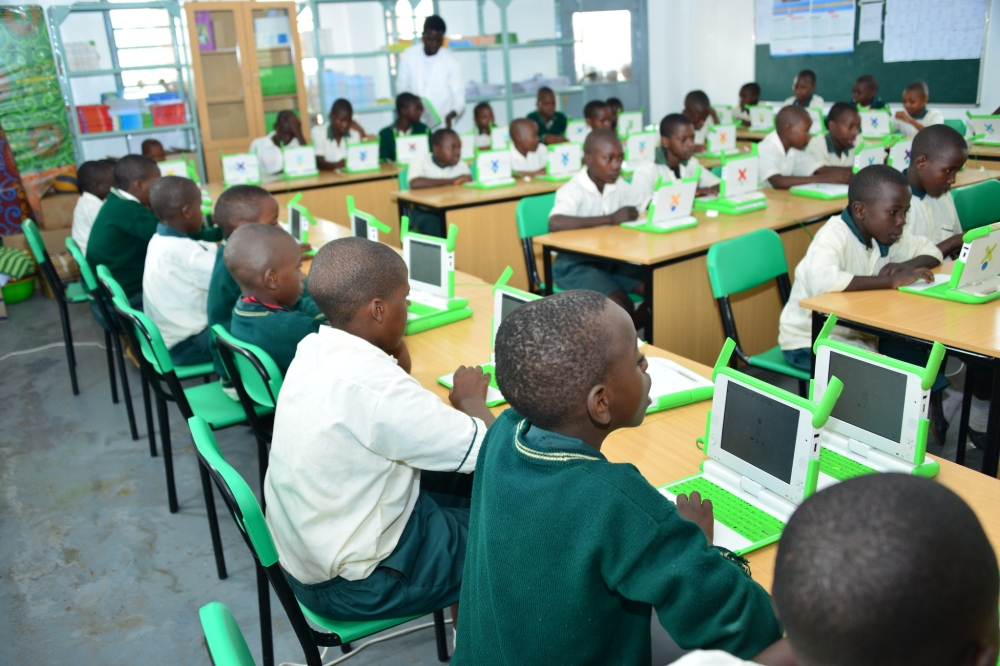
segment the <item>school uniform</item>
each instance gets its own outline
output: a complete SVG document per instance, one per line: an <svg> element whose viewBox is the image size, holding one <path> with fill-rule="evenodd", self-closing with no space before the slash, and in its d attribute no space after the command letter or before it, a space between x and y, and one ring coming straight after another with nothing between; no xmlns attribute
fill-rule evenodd
<svg viewBox="0 0 1000 666"><path fill-rule="evenodd" d="M395 122L379 131L379 160L396 162L396 138L422 134L429 135L429 128L421 122L412 123L407 130L400 130Z"/></svg>
<svg viewBox="0 0 1000 666"><path fill-rule="evenodd" d="M687 654L679 660L673 662L668 666L758 666L756 662L746 661L721 650L695 650Z"/></svg>
<svg viewBox="0 0 1000 666"><path fill-rule="evenodd" d="M316 155L328 162L335 163L347 159L347 144L352 143L361 143L362 137L356 130L352 129L338 140L332 138L332 127L330 124L313 128L312 136Z"/></svg>
<svg viewBox="0 0 1000 666"><path fill-rule="evenodd" d="M73 214L71 236L80 248L85 257L90 233L98 213L105 201L90 192L83 192L77 202Z"/></svg>
<svg viewBox="0 0 1000 666"><path fill-rule="evenodd" d="M795 96L790 97L785 100L783 106L797 106L803 108L810 108L817 109L821 111L823 110L825 102L821 96L813 94L805 104L801 104Z"/></svg>
<svg viewBox="0 0 1000 666"><path fill-rule="evenodd" d="M428 613L458 602L469 520L468 505L472 476L486 430L484 422L453 409L403 371L391 356L366 341L344 331L325 326L302 340L286 375L275 413L274 433L264 491L268 509L266 518L283 567L299 601L315 612L337 619L376 619Z"/></svg>
<svg viewBox="0 0 1000 666"><path fill-rule="evenodd" d="M442 179L452 179L464 175L472 175L469 166L466 162L460 160L455 166L441 166L435 160L433 152L415 156L413 161L408 165L407 176L408 186L417 178ZM410 211L410 228L416 232L439 237L446 237L444 219L439 213L418 205L412 205Z"/></svg>
<svg viewBox="0 0 1000 666"><path fill-rule="evenodd" d="M682 179L694 177L700 167L701 171L698 182L698 188L707 188L719 185L720 179L707 168L703 167L696 157L692 156L689 160L680 162L676 170L672 169L669 165L663 147L658 147L655 152L654 163L643 163L634 172L630 186L633 193L634 200L640 202L639 208L647 207L652 198L657 181L662 176L664 183L671 183Z"/></svg>
<svg viewBox="0 0 1000 666"><path fill-rule="evenodd" d="M271 131L268 135L255 139L251 142L249 151L256 153L262 174L273 175L283 171L283 147L295 148L300 146L298 139L294 137L282 147L275 144L274 139L276 135L276 131Z"/></svg>
<svg viewBox="0 0 1000 666"><path fill-rule="evenodd" d="M782 311L779 321L779 344L789 362L798 367L808 367L810 348L812 344L811 312L799 304L801 300L827 293L844 291L855 276L875 276L887 263L900 263L924 255L942 260L941 252L928 238L914 234L905 225L901 238L895 243L886 247L873 238L871 247L866 245L849 211L846 207L840 215L831 217L816 234L803 258L795 269L795 276L789 300ZM876 350L876 337L837 325L831 337L871 350Z"/></svg>
<svg viewBox="0 0 1000 666"><path fill-rule="evenodd" d="M567 253L559 253L552 267L554 281L562 290L587 289L607 295L619 291L632 292L642 281L642 273L638 267L619 263L585 258ZM597 217L612 214L624 206L638 204L635 191L620 177L616 183L605 185L602 193L589 175L585 167L557 190L554 205L549 216L562 215L581 217Z"/></svg>
<svg viewBox="0 0 1000 666"><path fill-rule="evenodd" d="M829 133L824 134L813 136L806 148L805 153L821 166L838 167L853 167L854 163L854 148L847 148L841 153L837 153L832 139Z"/></svg>
<svg viewBox="0 0 1000 666"><path fill-rule="evenodd" d="M786 151L776 130L772 130L758 145L760 187L771 187L769 180L773 175L790 176L809 176L822 167L822 163L816 160L807 153L792 147Z"/></svg>
<svg viewBox="0 0 1000 666"><path fill-rule="evenodd" d="M509 148L511 156L511 161L512 171L516 173L522 173L535 172L546 168L548 160L548 148L544 143L540 143L536 150L527 154L521 154L511 141Z"/></svg>
<svg viewBox="0 0 1000 666"><path fill-rule="evenodd" d="M921 113L910 117L920 123L925 127L936 124L944 124L944 119L943 114L939 111L935 109L931 109L925 106ZM909 138L914 137L919 131L911 124L900 120L893 117L893 127L895 131L903 134Z"/></svg>
<svg viewBox="0 0 1000 666"><path fill-rule="evenodd" d="M856 105L859 112L864 111L876 110L886 108L886 103L877 93L875 97L869 106L863 106L859 103Z"/></svg>
<svg viewBox="0 0 1000 666"><path fill-rule="evenodd" d="M750 658L783 635L767 593L720 549L710 546L698 525L680 517L675 505L658 492L630 463L613 463L584 441L539 428L510 408L490 426L476 468L456 651L452 663L457 666L520 663L556 664L570 661L581 664L649 664L651 660L650 622L652 610L677 644L683 647L711 646Z"/></svg>
<svg viewBox="0 0 1000 666"><path fill-rule="evenodd" d="M259 347L269 354L278 366L282 373L286 372L295 355L298 343L308 335L319 331L321 325L326 324L326 317L311 299L302 296L292 308L264 303L252 297L241 297L237 301L232 312L230 333L239 340Z"/></svg>
<svg viewBox="0 0 1000 666"><path fill-rule="evenodd" d="M909 233L930 239L934 244L938 244L957 234L962 234L962 229L951 191L945 193L939 197L930 196L927 192L922 192L911 186L911 205L906 215L906 228Z"/></svg>
<svg viewBox="0 0 1000 666"><path fill-rule="evenodd" d="M476 147L480 150L487 150L491 149L492 140L492 136L491 132L484 132L477 127L475 131L475 139Z"/></svg>
<svg viewBox="0 0 1000 666"><path fill-rule="evenodd" d="M210 361L207 307L208 290L215 261L216 249L212 243L192 240L186 234L160 223L149 243L142 283L145 312L158 328L174 363L180 365L188 365Z"/></svg>
<svg viewBox="0 0 1000 666"><path fill-rule="evenodd" d="M744 109L739 103L733 106L733 119L745 122L748 124L751 122L751 115L748 109Z"/></svg>
<svg viewBox="0 0 1000 666"><path fill-rule="evenodd" d="M694 144L697 146L702 146L706 145L707 137L709 130L709 126L710 124L707 118L700 128L694 128Z"/></svg>
<svg viewBox="0 0 1000 666"><path fill-rule="evenodd" d="M143 273L149 241L155 234L159 222L150 209L140 203L135 196L113 187L97 215L90 233L85 257L92 268L104 264L129 297L141 294L143 286Z"/></svg>
<svg viewBox="0 0 1000 666"><path fill-rule="evenodd" d="M544 139L546 135L550 135L564 137L567 129L568 122L567 115L557 110L548 121L543 119L540 113L536 110L526 115L527 119L532 120L538 126L538 137L544 144Z"/></svg>

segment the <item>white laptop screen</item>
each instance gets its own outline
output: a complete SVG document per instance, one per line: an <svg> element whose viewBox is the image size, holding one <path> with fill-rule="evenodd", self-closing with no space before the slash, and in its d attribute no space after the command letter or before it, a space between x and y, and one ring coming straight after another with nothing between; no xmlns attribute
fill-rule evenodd
<svg viewBox="0 0 1000 666"><path fill-rule="evenodd" d="M442 245L437 243L421 241L411 238L409 242L410 248L410 259L409 270L411 279L420 282L438 287L442 286L442 273L441 269L444 249Z"/></svg>
<svg viewBox="0 0 1000 666"><path fill-rule="evenodd" d="M906 401L907 377L902 373L831 350L828 378L834 376L842 379L844 388L831 414L833 418L898 443L901 437L903 417Z"/></svg>
<svg viewBox="0 0 1000 666"><path fill-rule="evenodd" d="M735 382L729 382L727 390L721 444L721 449L786 483L791 483L798 430L800 411L759 392L747 388Z"/></svg>
<svg viewBox="0 0 1000 666"><path fill-rule="evenodd" d="M356 214L352 216L353 235L358 237L367 238L368 236L368 223L366 217Z"/></svg>

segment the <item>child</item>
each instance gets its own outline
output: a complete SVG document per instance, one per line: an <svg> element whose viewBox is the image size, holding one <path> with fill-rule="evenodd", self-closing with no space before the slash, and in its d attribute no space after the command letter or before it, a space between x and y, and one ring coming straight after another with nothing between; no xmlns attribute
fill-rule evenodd
<svg viewBox="0 0 1000 666"><path fill-rule="evenodd" d="M250 145L249 151L257 154L262 174L276 174L283 171L283 156L282 149L286 147L298 147L306 144L301 127L301 122L296 114L290 110L284 110L279 112L274 124L274 129L267 135L253 140Z"/></svg>
<svg viewBox="0 0 1000 666"><path fill-rule="evenodd" d="M832 216L816 234L805 255L796 268L790 299L783 309L779 322L779 344L787 361L797 368L810 371L812 337L811 312L800 305L801 300L831 292L888 289L910 284L921 279L933 281L930 269L942 261L942 254L929 239L913 234L904 227L911 197L907 179L892 167L885 165L874 165L862 169L850 183L847 208L838 216ZM832 336L861 347L875 349L871 335L836 326Z"/></svg>
<svg viewBox="0 0 1000 666"><path fill-rule="evenodd" d="M207 296L216 256L216 245L207 242L192 240L189 236L202 230L201 191L193 180L176 176L167 176L155 181L150 192L150 203L159 222L155 234L149 241L142 283L145 312L158 328L174 365L192 365L212 361L209 345L210 334L207 324Z"/></svg>
<svg viewBox="0 0 1000 666"><path fill-rule="evenodd" d="M695 131L695 152L704 152L708 128L707 119L711 116L714 124L718 124L718 116L711 106L708 95L700 90L690 91L685 97L683 114L691 120Z"/></svg>
<svg viewBox="0 0 1000 666"><path fill-rule="evenodd" d="M537 132L537 124L527 119L522 118L514 121L510 127L511 148L510 146L512 171L519 175L541 175L545 173L548 157L548 148L540 142Z"/></svg>
<svg viewBox="0 0 1000 666"><path fill-rule="evenodd" d="M326 319L313 300L303 295L302 255L298 244L293 237L277 226L252 223L242 226L233 233L225 247L224 256L225 267L239 285L242 296L237 301L231 314L232 318L230 331L237 339L259 347L269 354L284 375L293 360L298 343L309 334L317 332Z"/></svg>
<svg viewBox="0 0 1000 666"><path fill-rule="evenodd" d="M837 102L831 108L826 118L827 133L814 136L810 139L805 152L821 165L831 167L848 167L853 168L854 160L854 147L860 131L860 116L855 106L844 102Z"/></svg>
<svg viewBox="0 0 1000 666"><path fill-rule="evenodd" d="M410 163L407 173L408 184L411 189L419 189L461 184L472 181L469 165L461 161L461 141L457 133L450 129L439 129L431 136L431 152L418 156ZM437 213L416 205L411 207L410 225L413 230L417 232L440 237L445 237L444 219Z"/></svg>
<svg viewBox="0 0 1000 666"><path fill-rule="evenodd" d="M762 187L770 186L776 189L787 189L796 185L810 183L847 183L851 181L852 169L845 167L832 167L824 166L804 151L811 139L809 131L812 122L808 113L800 107L788 106L780 110L775 119L775 129L771 132L758 144L759 164L759 177Z"/></svg>
<svg viewBox="0 0 1000 666"><path fill-rule="evenodd" d="M584 169L556 191L555 202L549 216L549 228L551 232L618 224L638 219L634 190L620 177L623 158L623 148L616 134L611 129L595 129L587 137L584 144ZM644 291L641 272L637 267L606 261L588 259L567 253L560 253L553 264L552 270L555 283L565 290L586 289L602 293L631 314L637 330L642 324L641 312L636 312L628 293L633 292L641 295Z"/></svg>
<svg viewBox="0 0 1000 666"><path fill-rule="evenodd" d="M141 145L141 153L142 155L151 159L158 163L166 160L166 156L164 148L161 142L158 140L150 138L143 141Z"/></svg>
<svg viewBox="0 0 1000 666"><path fill-rule="evenodd" d="M396 101L397 118L393 124L382 129L379 133L379 160L396 162L396 138L429 133L428 128L420 119L424 112L424 107L420 98L410 93L404 92L397 96Z"/></svg>
<svg viewBox="0 0 1000 666"><path fill-rule="evenodd" d="M694 129L690 119L680 114L669 114L663 118L660 124L661 147L657 149L654 162L640 165L634 173L631 184L635 199L640 202L639 208L646 208L651 200L657 180L662 176L665 183L694 176L701 167L696 196L718 194L720 180L710 170L701 166L697 158L693 157L694 147Z"/></svg>
<svg viewBox="0 0 1000 666"><path fill-rule="evenodd" d="M353 107L348 100L340 98L333 103L329 116L329 125L325 128L318 126L312 133L316 152L317 168L324 170L340 169L345 166L347 151L347 142L360 142L365 133L362 127L353 121Z"/></svg>
<svg viewBox="0 0 1000 666"><path fill-rule="evenodd" d="M744 125L750 126L751 118L748 107L758 104L760 96L760 86L756 83L752 82L744 84L740 89L739 94L739 102L734 112L734 119L738 119L742 121Z"/></svg>
<svg viewBox="0 0 1000 666"><path fill-rule="evenodd" d="M878 94L879 88L879 83L873 75L867 74L859 77L854 84L852 91L852 101L856 104L859 111L866 111L885 108L886 104Z"/></svg>
<svg viewBox="0 0 1000 666"><path fill-rule="evenodd" d="M583 111L585 120L588 127L591 131L598 129L612 129L613 125L612 113L610 108L607 103L599 100L592 100L585 105Z"/></svg>
<svg viewBox="0 0 1000 666"><path fill-rule="evenodd" d="M489 150L491 146L491 133L492 129L495 125L494 115L491 106L486 102L480 102L474 108L474 122L476 129L476 146L481 150Z"/></svg>
<svg viewBox="0 0 1000 666"><path fill-rule="evenodd" d="M612 121L612 127L610 128L617 132L618 124L618 119L623 111L623 105L620 99L616 97L612 97L607 100L607 104L611 113Z"/></svg>
<svg viewBox="0 0 1000 666"><path fill-rule="evenodd" d="M78 183L81 195L74 208L71 234L85 257L89 236L95 220L104 201L107 197L113 183L113 168L110 163L103 161L87 161L82 164L77 171Z"/></svg>
<svg viewBox="0 0 1000 666"><path fill-rule="evenodd" d="M941 124L929 126L917 133L913 140L910 165L904 172L911 187L913 196L907 219L908 231L913 234L926 237L936 244L944 256L949 256L959 251L963 244L963 232L951 192L957 174L968 158L968 146L964 138L954 128Z"/></svg>
<svg viewBox="0 0 1000 666"><path fill-rule="evenodd" d="M785 100L784 106L798 106L804 108L813 108L822 110L824 106L824 100L820 96L815 94L816 84L816 73L809 69L800 71L793 82L793 96Z"/></svg>
<svg viewBox="0 0 1000 666"><path fill-rule="evenodd" d="M462 619L453 664L649 664L651 660L651 611L680 647L711 646L749 658L778 639L782 633L766 592L739 568L728 553L712 547L713 510L695 493L679 496L677 505L663 497L632 465L610 463L601 452L603 441L616 430L641 425L648 404L651 382L629 318L605 297L590 291L566 291L522 306L503 319L496 338L496 379L511 407L490 427L476 467L462 595Z"/></svg>
<svg viewBox="0 0 1000 666"><path fill-rule="evenodd" d="M993 666L998 661L998 592L997 559L982 526L970 507L943 484L903 474L871 474L837 484L807 499L790 518L778 545L772 599L788 633L780 645L792 660L778 663L760 657L754 663L822 664L823 666L885 666L885 665ZM742 666L748 663L723 652L692 652L672 666Z"/></svg>
<svg viewBox="0 0 1000 666"><path fill-rule="evenodd" d="M312 263L308 291L331 324L302 339L286 375L275 414L271 452L264 490L268 510L266 518L297 601L320 615L343 620L368 620L427 614L458 602L466 549L472 476L486 429L495 420L484 402L490 378L479 368L458 368L450 396L451 408L409 376L410 360L403 338L407 319L408 268L391 247L354 236L332 241L321 248Z"/></svg>
<svg viewBox="0 0 1000 666"><path fill-rule="evenodd" d="M536 110L528 114L527 118L536 123L540 140L547 145L561 143L566 141L565 135L567 124L567 117L561 112L556 110L556 99L554 91L548 87L540 87L537 93L536 100Z"/></svg>
<svg viewBox="0 0 1000 666"><path fill-rule="evenodd" d="M898 111L895 116L893 124L895 130L904 134L908 137L913 137L916 133L929 126L944 123L944 118L940 111L929 109L925 106L929 100L929 89L926 83L919 81L910 84L903 90L903 105L905 110Z"/></svg>

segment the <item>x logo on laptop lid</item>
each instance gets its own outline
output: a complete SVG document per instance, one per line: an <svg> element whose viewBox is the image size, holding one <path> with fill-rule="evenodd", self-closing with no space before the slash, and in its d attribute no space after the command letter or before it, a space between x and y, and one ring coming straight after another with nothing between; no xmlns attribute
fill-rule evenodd
<svg viewBox="0 0 1000 666"><path fill-rule="evenodd" d="M743 168L745 169L738 169L738 182L742 182L746 180L747 176L747 168Z"/></svg>

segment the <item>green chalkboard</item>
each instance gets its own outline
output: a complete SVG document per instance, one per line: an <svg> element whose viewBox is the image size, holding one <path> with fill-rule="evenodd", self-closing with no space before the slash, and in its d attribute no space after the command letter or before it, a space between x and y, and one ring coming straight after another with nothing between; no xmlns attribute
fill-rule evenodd
<svg viewBox="0 0 1000 666"><path fill-rule="evenodd" d="M881 42L856 43L854 53L845 54L771 57L768 44L756 46L756 80L761 87L761 100L783 100L791 96L794 77L802 69L811 69L817 73L817 93L827 102L845 101L850 102L853 83L861 74L872 74L879 80L881 97L888 103L900 105L904 87L914 81L920 80L929 84L931 104L978 104L980 60L919 61L883 63L883 47ZM856 20L860 20L860 12L856 12Z"/></svg>

